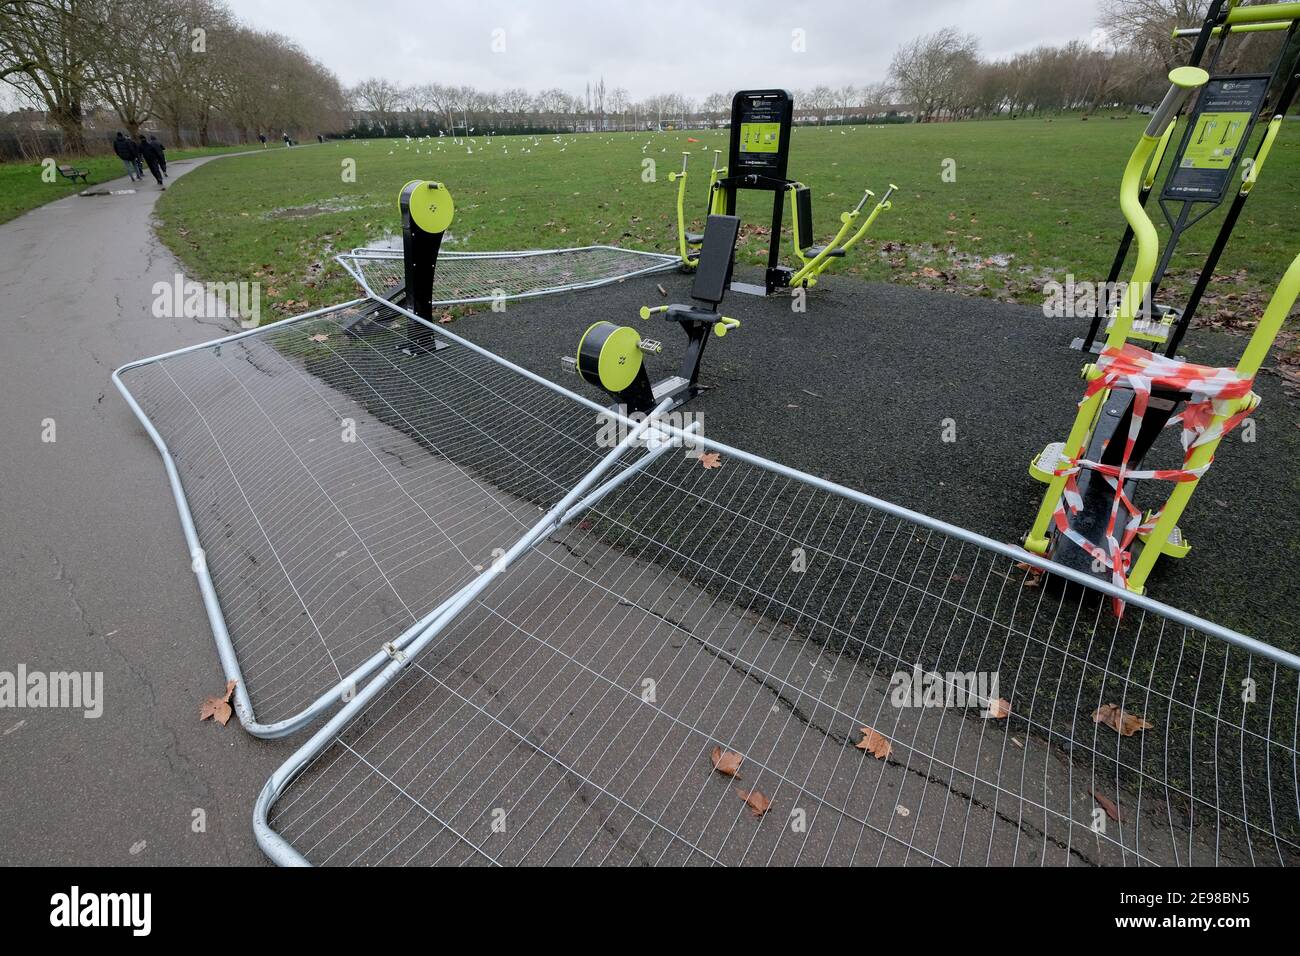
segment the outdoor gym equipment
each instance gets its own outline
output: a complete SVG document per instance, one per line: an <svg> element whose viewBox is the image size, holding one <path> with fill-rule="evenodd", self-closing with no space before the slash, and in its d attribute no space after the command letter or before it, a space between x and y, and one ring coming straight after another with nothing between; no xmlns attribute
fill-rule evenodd
<svg viewBox="0 0 1300 956"><path fill-rule="evenodd" d="M685 199L690 152L683 152L682 168L680 172L669 172L669 182L676 181L678 185L676 204L679 257L684 271L691 271L698 265L699 248L703 241L703 234L687 232L685 220ZM718 179L726 173L726 167L719 165L721 150L713 150L713 164L710 174L708 215L724 214L723 196L715 187Z"/></svg>
<svg viewBox="0 0 1300 956"><path fill-rule="evenodd" d="M1192 68L1204 65L1212 74L1202 88L1162 182L1158 204L1172 233L1150 274L1144 309L1152 318L1134 324L1126 337L1149 342L1173 358L1195 314L1244 206L1258 180L1300 84L1300 3L1279 3L1240 8L1235 0L1214 0L1201 27L1175 30L1174 36L1196 37L1189 63ZM1181 308L1154 301L1183 233L1222 205L1239 170L1240 182L1188 298ZM1269 73L1251 74L1213 73L1230 39L1238 33L1286 32ZM1143 208L1152 192L1178 122L1173 118L1152 149L1144 149L1145 165L1134 172L1131 161L1126 175L1135 175L1140 182L1135 201ZM1099 304L1086 335L1071 342L1073 348L1099 352L1102 320L1111 317L1113 303L1107 295ZM1130 223L1123 233L1104 288L1114 289L1135 235ZM1254 129L1261 117L1270 117L1252 156L1244 155Z"/></svg>
<svg viewBox="0 0 1300 956"><path fill-rule="evenodd" d="M789 285L793 287L814 285L818 276L837 258L843 258L849 250L861 240L882 211L892 208L890 198L898 187L891 183L885 194L850 237L845 240L865 205L875 194L869 189L865 190L863 197L853 209L840 215L841 226L832 240L823 246L812 245L813 225L811 190L800 183L791 183L789 187L794 213L793 231L796 253L803 265L790 276Z"/></svg>
<svg viewBox="0 0 1300 956"><path fill-rule="evenodd" d="M822 272L861 240L882 211L893 207L890 198L897 187L891 184L888 191L847 241L867 201L875 196L869 189L855 208L840 214L841 227L832 241L823 246L813 246L812 199L810 188L787 177L794 100L786 90L746 90L735 94L732 105L727 165L719 166L720 153L716 150L708 195L708 214L735 215L739 191L771 192L772 198L768 258L763 285L731 281L733 291L767 296L782 288L812 286ZM681 173L670 173L669 180L677 182L678 255L684 269L694 269L697 257L692 251L701 237L687 232L684 210L688 157L685 153ZM785 201L789 192L795 217L794 236L799 268L780 265L780 243Z"/></svg>
<svg viewBox="0 0 1300 956"><path fill-rule="evenodd" d="M1121 205L1138 243L1137 260L1098 361L1084 366L1082 375L1088 384L1066 441L1050 443L1030 464L1030 475L1048 486L1024 547L1056 562L1110 578L1116 585L1141 594L1156 560L1162 554L1181 559L1191 550L1177 523L1223 437L1257 406L1259 398L1251 389L1253 379L1300 291L1300 256L1288 268L1235 368L1212 368L1156 355L1129 342L1136 312L1145 299L1157 261L1158 234L1138 199L1142 173L1188 94L1209 81L1208 73L1196 67L1179 67L1170 73L1171 87L1130 158L1121 187ZM1180 424L1184 459L1180 468L1143 470L1141 463L1163 428ZM1162 507L1144 512L1134 503L1137 481L1153 479L1178 483ZM1132 548L1139 540L1142 546L1135 559Z"/></svg>
<svg viewBox="0 0 1300 956"><path fill-rule="evenodd" d="M690 297L700 304L677 304L640 308L639 315L644 320L661 313L667 321L679 323L688 339L678 374L651 385L643 363L642 353L658 354L663 346L657 341L643 339L634 328L603 321L592 324L581 337L575 359L566 359L566 364L588 383L607 391L626 412L646 413L666 402L670 411L700 393L699 373L710 330L719 337L740 326L739 320L718 313L731 276L733 255L740 223L736 216L712 215L708 218Z"/></svg>

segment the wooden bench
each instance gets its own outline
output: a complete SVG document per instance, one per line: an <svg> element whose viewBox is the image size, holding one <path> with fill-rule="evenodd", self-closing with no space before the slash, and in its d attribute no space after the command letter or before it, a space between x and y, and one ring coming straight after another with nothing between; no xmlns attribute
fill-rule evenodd
<svg viewBox="0 0 1300 956"><path fill-rule="evenodd" d="M57 168L61 176L75 183L80 179L81 182L88 183L88 170L76 168L68 165L59 165Z"/></svg>

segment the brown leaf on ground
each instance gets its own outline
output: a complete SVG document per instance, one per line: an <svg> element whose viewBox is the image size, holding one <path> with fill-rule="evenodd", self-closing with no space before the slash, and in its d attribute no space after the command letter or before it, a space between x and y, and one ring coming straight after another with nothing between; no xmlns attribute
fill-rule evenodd
<svg viewBox="0 0 1300 956"><path fill-rule="evenodd" d="M991 719L1004 719L1010 715L1011 711L1010 701L1002 698L998 698L990 701L988 708L988 714Z"/></svg>
<svg viewBox="0 0 1300 956"><path fill-rule="evenodd" d="M448 312L443 314L439 319L439 324L450 324L454 318L452 314Z"/></svg>
<svg viewBox="0 0 1300 956"><path fill-rule="evenodd" d="M719 468L721 465L721 457L720 453L714 452L702 453L699 457L702 467L709 469Z"/></svg>
<svg viewBox="0 0 1300 956"><path fill-rule="evenodd" d="M236 686L236 681L231 680L227 682L224 694L220 695L209 696L202 701L200 707L200 720L214 719L218 723L225 727L232 715L232 710L229 701Z"/></svg>
<svg viewBox="0 0 1300 956"><path fill-rule="evenodd" d="M754 817L761 817L771 808L771 801L756 789L747 791L737 788L737 794L747 803Z"/></svg>
<svg viewBox="0 0 1300 956"><path fill-rule="evenodd" d="M1151 729L1154 725L1145 720L1141 715L1131 714L1123 710L1117 704L1104 704L1093 715L1094 722L1107 725L1123 736L1127 737L1132 736L1142 730Z"/></svg>
<svg viewBox="0 0 1300 956"><path fill-rule="evenodd" d="M714 769L722 774L740 779L739 771L743 758L741 754L723 749L716 745L712 751L711 758Z"/></svg>
<svg viewBox="0 0 1300 956"><path fill-rule="evenodd" d="M870 753L879 759L885 760L892 754L892 746L889 740L869 727L861 727L863 738L854 746Z"/></svg>
<svg viewBox="0 0 1300 956"><path fill-rule="evenodd" d="M1095 791L1092 794L1098 804L1102 807L1109 818L1116 822L1122 822L1120 812L1117 804L1105 796Z"/></svg>
<svg viewBox="0 0 1300 956"><path fill-rule="evenodd" d="M1016 562L1016 568L1026 571L1027 574L1022 586L1026 588L1036 588L1040 586L1044 574L1044 570L1026 562Z"/></svg>
<svg viewBox="0 0 1300 956"><path fill-rule="evenodd" d="M310 337L312 341L319 342L324 342L329 339L329 335L324 333L319 333Z"/></svg>

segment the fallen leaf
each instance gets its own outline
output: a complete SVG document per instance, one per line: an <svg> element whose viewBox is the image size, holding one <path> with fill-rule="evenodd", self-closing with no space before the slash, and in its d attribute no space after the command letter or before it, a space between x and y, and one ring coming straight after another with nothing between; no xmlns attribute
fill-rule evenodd
<svg viewBox="0 0 1300 956"><path fill-rule="evenodd" d="M232 710L229 701L236 686L236 681L228 680L224 695L216 695L207 697L201 702L200 711L200 720L214 719L218 723L225 727L232 715Z"/></svg>
<svg viewBox="0 0 1300 956"><path fill-rule="evenodd" d="M702 466L706 469L712 469L721 467L721 458L720 453L712 452L702 453L699 457Z"/></svg>
<svg viewBox="0 0 1300 956"><path fill-rule="evenodd" d="M1115 704L1104 704L1093 715L1094 723L1102 723L1110 727L1122 736L1129 737L1142 730L1151 729L1154 725L1145 720L1143 716L1128 713Z"/></svg>
<svg viewBox="0 0 1300 956"><path fill-rule="evenodd" d="M1002 698L998 698L990 701L988 709L988 716L993 719L1005 719L1011 712L1010 702Z"/></svg>
<svg viewBox="0 0 1300 956"><path fill-rule="evenodd" d="M737 788L737 793L746 803L750 807L752 814L756 817L761 817L771 808L771 802L760 791L756 790L745 791Z"/></svg>
<svg viewBox="0 0 1300 956"><path fill-rule="evenodd" d="M319 342L324 342L329 339L329 335L324 333L319 333L310 337L312 341Z"/></svg>
<svg viewBox="0 0 1300 956"><path fill-rule="evenodd" d="M1043 569L1030 564L1026 562L1017 562L1016 567L1027 572L1026 579L1022 582L1022 586L1026 588L1036 588L1040 586L1044 571Z"/></svg>
<svg viewBox="0 0 1300 956"><path fill-rule="evenodd" d="M892 746L888 739L868 727L861 727L863 737L856 745L857 749L861 749L870 753L879 759L886 759L892 754Z"/></svg>
<svg viewBox="0 0 1300 956"><path fill-rule="evenodd" d="M440 317L439 322L441 324L450 324L453 320L454 316L450 313L445 313Z"/></svg>
<svg viewBox="0 0 1300 956"><path fill-rule="evenodd" d="M711 758L714 769L722 774L740 779L739 769L744 757L738 753L723 749L716 745L712 751Z"/></svg>
<svg viewBox="0 0 1300 956"><path fill-rule="evenodd" d="M1105 796L1099 793L1094 791L1092 795L1096 801L1104 810L1109 818L1116 822L1122 822L1118 806L1111 800Z"/></svg>

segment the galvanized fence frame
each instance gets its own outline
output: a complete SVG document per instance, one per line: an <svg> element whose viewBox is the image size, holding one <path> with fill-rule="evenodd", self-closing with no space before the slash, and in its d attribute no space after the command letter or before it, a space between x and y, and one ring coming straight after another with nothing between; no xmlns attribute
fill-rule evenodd
<svg viewBox="0 0 1300 956"><path fill-rule="evenodd" d="M1182 627L1190 628L1300 675L1300 657L1140 594L1135 594L1026 551L719 442L677 428L662 421L657 412L643 420L622 419L629 437L514 545L506 559L401 636L372 661L384 668L302 745L268 780L258 797L252 818L258 843L270 859L281 865L307 865L306 859L273 828L268 817L277 800L312 761L330 747L340 734L421 655L489 583L508 571L512 563L548 533L568 523L595 504L609 489L596 483L639 436L652 427L664 438L719 454L941 534L974 547L1064 579L1100 595L1119 600ZM584 406L609 413L596 404L399 307L393 307L409 319L427 326L438 334Z"/></svg>
<svg viewBox="0 0 1300 956"><path fill-rule="evenodd" d="M447 298L438 298L438 289L434 290L433 306L440 306L521 300L559 293L591 289L641 276L672 270L679 264L678 257L608 245L591 245L565 248L487 252L464 252L444 251L439 254L438 261L441 266L462 262L543 259L574 253L605 251L646 258L647 264L643 267L587 281L558 284L524 292ZM366 261L396 262L400 271L402 251L363 247L335 256L336 260L358 283L369 296L378 301L385 301L390 290L375 288L362 266Z"/></svg>
<svg viewBox="0 0 1300 956"><path fill-rule="evenodd" d="M1094 594L1118 600L1169 623L1193 630L1294 675L1300 674L1300 657L1167 605L1053 563L1010 544L1000 542L668 424L656 413L644 419L620 417L603 405L548 380L394 304L367 286L368 296L127 364L113 372L113 382L159 451L168 477L195 575L226 677L236 682L234 709L247 731L264 738L286 737L339 708L269 779L259 795L254 812L254 829L261 848L277 863L294 865L306 862L303 856L271 827L270 812L287 787L417 660L483 591L551 533L567 525L659 458L666 449L682 443L725 456L768 473L969 545L980 552L1004 558L1073 583ZM283 720L262 724L255 714L175 460L165 440L123 380L122 374L151 363L370 304L377 304L503 369L585 410L619 422L627 435L512 545L502 559L374 651L367 659L300 713ZM632 463L629 451L649 436L650 453ZM486 259L518 254L465 254Z"/></svg>

